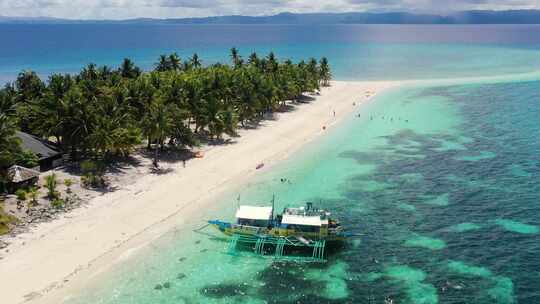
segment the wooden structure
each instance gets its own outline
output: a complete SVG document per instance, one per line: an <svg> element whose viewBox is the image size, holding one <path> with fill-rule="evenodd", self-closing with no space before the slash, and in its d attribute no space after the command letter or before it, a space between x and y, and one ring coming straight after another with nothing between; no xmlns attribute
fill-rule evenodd
<svg viewBox="0 0 540 304"><path fill-rule="evenodd" d="M43 172L54 168L60 166L62 163L62 154L58 148L54 143L48 141L24 132L17 131L16 135L21 141L21 147L26 150L30 151L35 154L38 158L39 170Z"/></svg>
<svg viewBox="0 0 540 304"><path fill-rule="evenodd" d="M40 172L35 170L15 165L14 165L7 169L7 178L8 182L7 187L9 192L14 192L18 189L23 188L28 188L34 185L38 182Z"/></svg>

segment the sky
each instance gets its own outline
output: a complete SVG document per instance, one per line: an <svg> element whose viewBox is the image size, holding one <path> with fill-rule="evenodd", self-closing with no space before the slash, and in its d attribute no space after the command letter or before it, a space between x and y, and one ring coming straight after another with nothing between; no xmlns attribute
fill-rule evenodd
<svg viewBox="0 0 540 304"><path fill-rule="evenodd" d="M175 18L232 15L269 15L284 12L306 13L311 12L339 12L362 11L411 11L416 12L445 14L460 10L479 9L503 10L508 9L540 9L540 0L328 0L324 1L320 0L0 0L0 16L35 17L42 16L75 19L125 19L141 17L158 18Z"/></svg>

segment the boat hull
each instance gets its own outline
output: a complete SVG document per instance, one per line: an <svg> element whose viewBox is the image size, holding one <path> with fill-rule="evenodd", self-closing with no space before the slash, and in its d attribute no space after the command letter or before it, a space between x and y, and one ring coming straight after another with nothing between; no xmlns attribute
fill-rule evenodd
<svg viewBox="0 0 540 304"><path fill-rule="evenodd" d="M281 228L277 227L271 228L248 226L234 224L218 221L210 221L209 223L214 227L226 235L230 236L235 235L256 236L260 237L266 235L273 237L299 237L312 240L323 240L327 242L339 242L344 241L348 236L344 233L338 233L334 234L330 233L312 232L299 231L294 229Z"/></svg>

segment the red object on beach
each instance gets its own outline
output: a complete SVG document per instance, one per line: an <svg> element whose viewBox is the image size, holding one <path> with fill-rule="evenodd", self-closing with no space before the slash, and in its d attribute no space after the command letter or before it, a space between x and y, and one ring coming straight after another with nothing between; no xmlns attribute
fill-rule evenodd
<svg viewBox="0 0 540 304"><path fill-rule="evenodd" d="M257 165L256 168L257 170L262 168L263 166L264 168L264 163L261 163Z"/></svg>
<svg viewBox="0 0 540 304"><path fill-rule="evenodd" d="M195 157L198 158L203 158L204 156L204 152L200 151L199 151L195 153Z"/></svg>

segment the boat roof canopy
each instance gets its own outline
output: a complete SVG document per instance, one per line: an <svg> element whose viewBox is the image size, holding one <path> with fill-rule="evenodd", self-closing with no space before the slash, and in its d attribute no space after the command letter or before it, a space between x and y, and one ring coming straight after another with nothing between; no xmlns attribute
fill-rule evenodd
<svg viewBox="0 0 540 304"><path fill-rule="evenodd" d="M313 226L317 226L319 227L323 225L327 225L329 220L325 219L321 220L321 216L307 216L299 215L283 214L283 217L281 223L283 224L294 225Z"/></svg>
<svg viewBox="0 0 540 304"><path fill-rule="evenodd" d="M236 213L236 218L256 220L270 220L272 216L273 211L273 207L264 207L250 206L240 205Z"/></svg>

